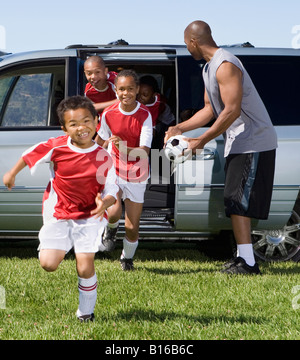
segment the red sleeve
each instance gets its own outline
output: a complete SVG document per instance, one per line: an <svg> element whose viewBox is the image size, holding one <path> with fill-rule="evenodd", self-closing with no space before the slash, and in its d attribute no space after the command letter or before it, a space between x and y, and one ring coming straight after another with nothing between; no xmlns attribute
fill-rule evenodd
<svg viewBox="0 0 300 360"><path fill-rule="evenodd" d="M58 146L62 146L66 143L67 137L68 136L62 136L58 138L50 138L48 141L39 143L26 150L22 155L22 157L25 162L29 167L31 169L35 166L40 163L43 163L51 161L51 156L54 148Z"/></svg>
<svg viewBox="0 0 300 360"><path fill-rule="evenodd" d="M107 82L108 81L114 84L116 78L118 74L116 72L110 71L112 72L108 72L107 78Z"/></svg>

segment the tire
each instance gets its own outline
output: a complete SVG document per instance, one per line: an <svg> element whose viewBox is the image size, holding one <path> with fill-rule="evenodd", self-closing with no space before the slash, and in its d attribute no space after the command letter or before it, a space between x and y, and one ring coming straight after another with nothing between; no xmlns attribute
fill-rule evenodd
<svg viewBox="0 0 300 360"><path fill-rule="evenodd" d="M298 208L295 207L287 224L282 229L270 230L256 230L252 231L252 239L255 256L259 259L265 261L286 261L291 260L296 261L300 261L300 217Z"/></svg>

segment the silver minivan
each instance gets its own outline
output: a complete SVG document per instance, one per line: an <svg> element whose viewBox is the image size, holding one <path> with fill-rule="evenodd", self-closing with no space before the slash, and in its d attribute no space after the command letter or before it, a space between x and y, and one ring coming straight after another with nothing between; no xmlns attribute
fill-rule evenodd
<svg viewBox="0 0 300 360"><path fill-rule="evenodd" d="M73 45L61 50L40 51L0 56L0 178L17 160L25 149L37 143L62 134L56 114L56 107L63 98L78 94L83 94L86 81L83 71L83 64L86 58L92 55L101 55L112 72L127 68L133 69L140 75L151 75L156 79L159 91L167 101L177 122L184 121L202 107L204 87L202 77L203 62L194 60L184 46L116 45ZM300 257L300 202L299 197L300 175L300 114L299 110L300 88L300 50L290 49L256 48L248 46L235 46L226 48L240 58L251 77L265 104L277 131L278 145L274 187L269 220L252 222L252 237L256 256L262 260L271 261L292 259L298 261ZM225 244L231 236L231 223L225 215L223 202L224 174L223 136L219 137L209 143L201 154L181 164L174 165L165 158L162 146L163 132L156 134L156 140L151 151L151 177L146 191L144 209L140 227L140 240L176 240L189 241L206 240L213 245L217 238L219 244ZM15 188L10 192L1 184L0 189L0 239L36 237L42 223L42 195L50 177L46 166L32 178L27 168L19 174ZM185 134L194 137L204 132L203 128Z"/></svg>

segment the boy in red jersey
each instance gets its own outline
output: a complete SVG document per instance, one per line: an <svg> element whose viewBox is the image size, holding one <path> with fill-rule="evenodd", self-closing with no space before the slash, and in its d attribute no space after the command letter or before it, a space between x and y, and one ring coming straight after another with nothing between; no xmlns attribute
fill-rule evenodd
<svg viewBox="0 0 300 360"><path fill-rule="evenodd" d="M109 217L109 223L104 233L103 242L109 252L114 248L116 234L120 217L122 213L121 198L124 202L125 206L125 229L126 235L123 241L123 249L120 261L123 270L133 270L133 257L138 246L139 228L139 223L144 201L144 194L149 174L149 166L148 157L151 146L152 136L152 120L151 115L145 106L138 102L136 98L139 91L139 80L136 73L131 70L123 70L118 75L115 82L117 94L120 101L108 108L104 111L101 120L101 126L98 133L99 143L102 144L106 140L110 141L111 149L111 155L113 159L118 178L118 184L120 188L119 197L115 205L108 209Z"/></svg>
<svg viewBox="0 0 300 360"><path fill-rule="evenodd" d="M94 266L94 256L100 247L103 230L107 223L106 209L115 203L118 190L113 162L108 152L93 141L98 117L91 101L82 96L74 96L61 102L58 108L58 114L62 128L66 134L38 144L25 151L15 166L3 176L3 181L10 191L14 185L16 175L28 165L33 174L40 163L50 162L50 181L44 194L43 203L43 225L39 233L40 247L39 257L41 266L47 271L51 272L56 270L68 251L73 247L75 252L78 277L79 305L76 315L80 321L94 320L93 314L97 296L97 278Z"/></svg>
<svg viewBox="0 0 300 360"><path fill-rule="evenodd" d="M105 108L115 103L117 99L114 83L117 73L115 72L109 72L103 60L100 56L91 56L85 61L84 66L84 71L88 82L85 88L84 95L90 99L94 104L94 106L100 116Z"/></svg>
<svg viewBox="0 0 300 360"><path fill-rule="evenodd" d="M158 90L158 86L157 82L153 76L147 75L140 78L140 87L138 97L138 101L147 106L147 107L150 112L152 117L153 127L155 127L158 122L163 121L166 125L170 125L175 119L174 115L170 112L169 107L166 102L160 94ZM160 116L166 112L166 109L169 109L167 113L168 117L167 119L165 114L165 116Z"/></svg>

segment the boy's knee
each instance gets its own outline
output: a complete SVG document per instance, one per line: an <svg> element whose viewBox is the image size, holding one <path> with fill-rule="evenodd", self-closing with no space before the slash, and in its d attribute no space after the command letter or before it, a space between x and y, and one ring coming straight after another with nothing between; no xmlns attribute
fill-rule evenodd
<svg viewBox="0 0 300 360"><path fill-rule="evenodd" d="M86 264L84 264L77 262L77 272L79 277L84 278L88 278L92 276L94 272L95 271L90 269L92 268Z"/></svg>
<svg viewBox="0 0 300 360"><path fill-rule="evenodd" d="M94 253L77 253L76 256L76 265L78 276L81 278L87 279L91 277L95 274L94 259Z"/></svg>
<svg viewBox="0 0 300 360"><path fill-rule="evenodd" d="M40 264L43 269L48 272L53 272L58 268L58 264L52 264L54 263L40 261Z"/></svg>
<svg viewBox="0 0 300 360"><path fill-rule="evenodd" d="M43 269L48 272L54 272L62 261L64 257L65 253L64 251L47 250L41 250L39 256L40 264Z"/></svg>

